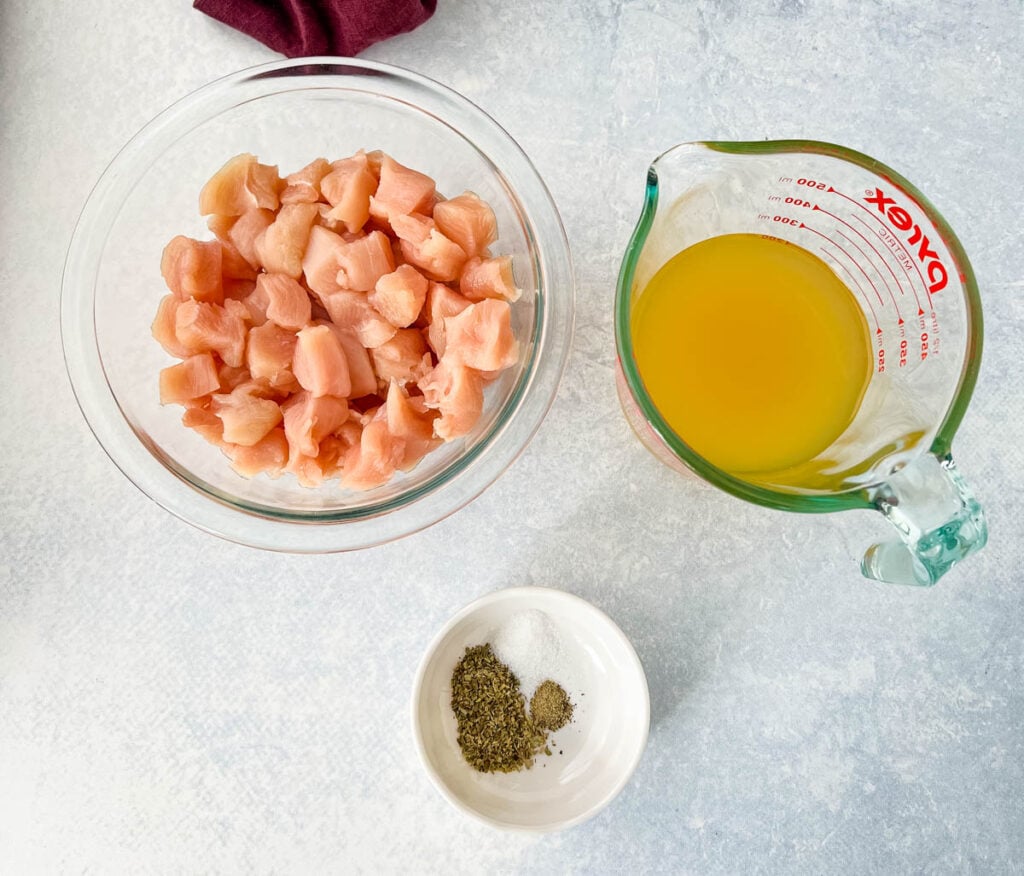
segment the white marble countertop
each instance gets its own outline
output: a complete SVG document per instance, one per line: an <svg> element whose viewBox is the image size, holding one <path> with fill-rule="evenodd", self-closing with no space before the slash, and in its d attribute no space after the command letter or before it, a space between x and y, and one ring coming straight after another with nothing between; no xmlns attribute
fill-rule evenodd
<svg viewBox="0 0 1024 876"><path fill-rule="evenodd" d="M575 347L555 405L529 449L481 499L432 529L391 545L349 555L298 557L267 554L216 540L167 515L121 476L88 432L64 374L58 330L60 269L74 222L91 187L120 145L167 104L218 76L277 56L177 1L48 3L5 0L0 11L0 348L4 353L0 470L0 872L570 872L1020 872L1024 865L1024 574L1024 422L1020 143L1024 142L1024 12L1016 0L973 3L671 0L513 3L447 0L421 29L369 49L364 57L411 67L468 95L508 129L535 162L559 205L576 261L578 300ZM859 555L887 524L872 513L798 517L751 506L663 469L634 439L615 401L611 307L617 265L639 209L647 163L681 140L801 138L839 142L884 160L920 186L956 229L976 269L986 315L985 363L954 450L989 515L991 544L929 591L873 584L859 577ZM483 592L530 582L579 593L609 613L631 638L647 670L653 705L649 746L632 781L610 807L582 826L550 836L506 835L471 821L445 803L418 765L409 730L409 694L416 665L429 639L454 611Z"/></svg>

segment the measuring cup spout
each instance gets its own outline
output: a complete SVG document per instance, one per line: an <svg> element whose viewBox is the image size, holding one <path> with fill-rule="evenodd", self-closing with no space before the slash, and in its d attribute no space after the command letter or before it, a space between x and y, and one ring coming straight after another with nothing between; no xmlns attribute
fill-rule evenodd
<svg viewBox="0 0 1024 876"><path fill-rule="evenodd" d="M886 582L930 586L958 562L985 546L988 533L983 511L949 455L941 458L926 452L895 474L890 480L874 490L871 495L874 505L897 528L901 540L876 544L867 550L862 562L862 571L866 577Z"/></svg>

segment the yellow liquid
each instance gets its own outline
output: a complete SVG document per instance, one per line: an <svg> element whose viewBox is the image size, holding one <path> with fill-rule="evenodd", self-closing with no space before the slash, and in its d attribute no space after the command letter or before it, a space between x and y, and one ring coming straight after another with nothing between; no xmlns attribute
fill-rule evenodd
<svg viewBox="0 0 1024 876"><path fill-rule="evenodd" d="M811 460L833 443L853 420L870 378L873 360L868 324L852 293L823 261L798 246L773 238L746 233L710 238L679 253L660 269L633 304L632 335L638 368L647 392L670 427L697 453L721 469L739 475L780 472Z"/></svg>

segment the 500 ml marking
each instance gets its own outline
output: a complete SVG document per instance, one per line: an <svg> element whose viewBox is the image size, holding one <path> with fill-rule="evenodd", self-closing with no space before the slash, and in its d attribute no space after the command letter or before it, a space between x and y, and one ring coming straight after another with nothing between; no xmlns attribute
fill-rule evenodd
<svg viewBox="0 0 1024 876"><path fill-rule="evenodd" d="M809 178L803 177L795 179L788 176L781 176L777 179L779 183L794 183L797 185L824 191L828 188L828 183Z"/></svg>

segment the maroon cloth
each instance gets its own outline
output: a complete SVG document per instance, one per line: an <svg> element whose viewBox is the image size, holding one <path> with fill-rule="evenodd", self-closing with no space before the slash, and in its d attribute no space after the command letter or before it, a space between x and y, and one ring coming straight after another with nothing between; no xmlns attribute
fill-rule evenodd
<svg viewBox="0 0 1024 876"><path fill-rule="evenodd" d="M412 30L427 20L435 12L436 0L194 0L193 7L207 15L247 34L288 57L304 57L318 55L354 56L376 42Z"/></svg>

